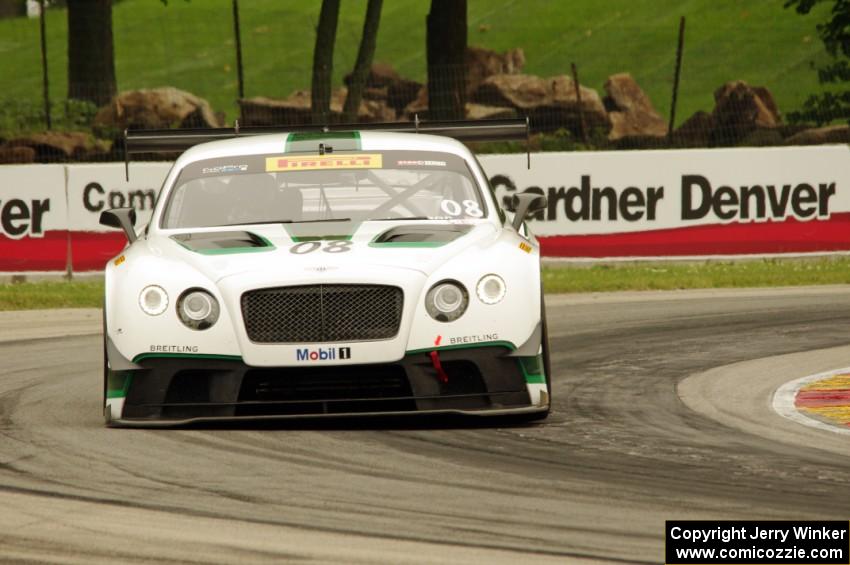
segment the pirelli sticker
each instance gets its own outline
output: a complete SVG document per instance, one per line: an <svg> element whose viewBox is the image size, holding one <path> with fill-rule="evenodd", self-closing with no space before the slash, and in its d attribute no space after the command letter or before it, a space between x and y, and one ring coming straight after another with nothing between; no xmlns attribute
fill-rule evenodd
<svg viewBox="0 0 850 565"><path fill-rule="evenodd" d="M351 155L337 154L335 155L313 156L283 156L266 158L266 172L298 171L336 169L373 169L382 168L382 154L361 154Z"/></svg>

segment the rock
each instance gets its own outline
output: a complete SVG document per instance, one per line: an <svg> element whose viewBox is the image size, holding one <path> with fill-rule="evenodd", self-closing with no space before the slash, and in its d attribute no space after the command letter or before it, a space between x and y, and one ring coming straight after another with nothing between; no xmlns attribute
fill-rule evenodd
<svg viewBox="0 0 850 565"><path fill-rule="evenodd" d="M385 88L402 80L400 76L390 64L377 62L379 63L373 63L368 74L365 86L368 88ZM346 86L350 86L352 73L349 73L344 76L344 82Z"/></svg>
<svg viewBox="0 0 850 565"><path fill-rule="evenodd" d="M240 123L245 126L277 126L306 125L311 123L311 106L310 93L306 91L296 91L284 100L273 99L265 97L257 97L239 100L240 110Z"/></svg>
<svg viewBox="0 0 850 565"><path fill-rule="evenodd" d="M835 125L824 127L807 129L799 132L787 138L784 142L789 145L810 145L850 143L850 126L846 125Z"/></svg>
<svg viewBox="0 0 850 565"><path fill-rule="evenodd" d="M681 147L708 147L714 127L714 119L712 115L703 111L698 111L684 122L674 131L673 138L674 145Z"/></svg>
<svg viewBox="0 0 850 565"><path fill-rule="evenodd" d="M427 86L422 86L417 94L416 98L412 101L403 109L402 114L404 119L412 121L417 114L420 119L427 119L428 105L428 95Z"/></svg>
<svg viewBox="0 0 850 565"><path fill-rule="evenodd" d="M710 147L736 145L740 144L759 146L789 143L783 137L797 134L796 128L783 125L779 112L772 95L766 88L749 86L745 81L732 81L715 90L715 107L710 114L702 111L696 113L683 123L673 134L673 144L678 147Z"/></svg>
<svg viewBox="0 0 850 565"><path fill-rule="evenodd" d="M466 118L470 120L493 119L508 119L517 117L516 111L512 108L489 106L471 103L467 103L465 107Z"/></svg>
<svg viewBox="0 0 850 565"><path fill-rule="evenodd" d="M363 89L362 95L362 99L375 100L379 100L386 101L388 94L388 87L375 88L367 87Z"/></svg>
<svg viewBox="0 0 850 565"><path fill-rule="evenodd" d="M417 99L418 94L424 87L422 83L415 81L402 78L397 82L387 87L387 94L386 98L387 104L399 114L403 114L406 107L412 102Z"/></svg>
<svg viewBox="0 0 850 565"><path fill-rule="evenodd" d="M36 162L36 151L32 147L24 146L0 146L0 164L24 164Z"/></svg>
<svg viewBox="0 0 850 565"><path fill-rule="evenodd" d="M466 49L465 56L466 78L466 86L467 94L470 95L476 91L485 78L500 74L520 74L525 66L525 58L524 51L520 48L514 49L501 53L480 47L471 46Z"/></svg>
<svg viewBox="0 0 850 565"><path fill-rule="evenodd" d="M667 135L668 124L655 109L649 99L630 74L626 73L621 73L610 76L604 86L607 95L605 99L605 106L609 111L609 117L611 124L611 130L608 136L609 140L615 141L627 136L646 136L663 137Z"/></svg>
<svg viewBox="0 0 850 565"><path fill-rule="evenodd" d="M552 90L552 107L549 113L561 117L561 125L566 125L572 129L577 130L579 117L578 108L578 100L574 81L565 75L560 75L550 79ZM598 92L594 89L579 85L579 90L581 98L581 106L585 127L589 129L599 128L607 131L611 126L602 100ZM537 113L545 114L547 108L540 108Z"/></svg>
<svg viewBox="0 0 850 565"><path fill-rule="evenodd" d="M213 110L207 101L188 92L170 87L122 92L112 99L109 104L99 109L92 124L96 131L107 132L123 131L125 128L136 129L187 128L204 128L221 127L223 123Z"/></svg>
<svg viewBox="0 0 850 565"><path fill-rule="evenodd" d="M783 124L777 128L776 128L780 133L783 139L786 140L792 136L797 134L808 129L812 129L810 124L799 124Z"/></svg>
<svg viewBox="0 0 850 565"><path fill-rule="evenodd" d="M576 134L580 133L582 113L587 133L596 127L607 131L610 127L607 112L597 91L583 86L579 87L582 102L580 112L574 83L569 77L562 75L546 79L529 75L508 75L504 74L487 77L473 96L473 102L484 105L513 107L520 116L528 115L531 119L533 131L552 131L566 127Z"/></svg>
<svg viewBox="0 0 850 565"><path fill-rule="evenodd" d="M784 139L779 128L772 128L760 128L753 130L738 142L739 145L753 147L774 147L784 144Z"/></svg>
<svg viewBox="0 0 850 565"><path fill-rule="evenodd" d="M282 126L303 125L312 124L310 91L296 91L284 100L279 100L262 97L240 100L241 116L241 124L248 126ZM396 117L395 111L387 105L386 101L362 99L359 107L357 121L367 123L395 121ZM347 89L343 87L332 93L329 119L329 123L341 123L343 119L342 113L347 93Z"/></svg>
<svg viewBox="0 0 850 565"><path fill-rule="evenodd" d="M390 65L383 63L374 63L366 79L366 83L363 89L363 100L371 100L386 101L387 105L397 114L403 112L405 107L413 101L422 86L422 83L402 78ZM351 85L351 72L343 79L347 87Z"/></svg>
<svg viewBox="0 0 850 565"><path fill-rule="evenodd" d="M377 100L362 100L358 112L358 122L365 123L380 123L393 122L397 120L397 114L395 110L389 106L385 101Z"/></svg>
<svg viewBox="0 0 850 565"><path fill-rule="evenodd" d="M471 102L487 105L512 107L521 112L531 110L552 103L552 88L548 81L538 76L521 74L499 74L487 77L473 93L471 98Z"/></svg>
<svg viewBox="0 0 850 565"><path fill-rule="evenodd" d="M495 106L473 103L467 103L465 107L466 119L474 120L485 119L517 118L517 113L514 109L507 106ZM420 120L428 119L428 98L427 87L423 85L415 99L405 107L400 115L405 119L412 122L417 114Z"/></svg>
<svg viewBox="0 0 850 565"><path fill-rule="evenodd" d="M396 120L396 112L386 104L385 100L376 100L362 99L358 110L357 121L364 123L372 123L391 122ZM348 91L347 87L343 87L333 92L331 102L331 110L332 120L338 122L343 122L343 110Z"/></svg>
<svg viewBox="0 0 850 565"><path fill-rule="evenodd" d="M712 113L714 124L711 140L711 145L732 145L740 141L753 131L760 128L774 128L781 125L781 118L772 95L765 87L752 87L743 81L734 81L725 84L714 92L715 107Z"/></svg>
<svg viewBox="0 0 850 565"><path fill-rule="evenodd" d="M423 85L418 82L403 78L395 71L391 65L382 63L374 63L371 68L363 92L363 100L370 100L386 101L389 106L396 113L402 113L404 108L414 100ZM350 86L351 72L344 77L345 86Z"/></svg>
<svg viewBox="0 0 850 565"><path fill-rule="evenodd" d="M31 134L10 140L5 147L12 148L30 148L34 153L34 159L40 162L74 160L79 161L88 160L91 156L108 152L110 147L109 142L97 140L90 134L82 132L48 132Z"/></svg>
<svg viewBox="0 0 850 565"><path fill-rule="evenodd" d="M613 148L619 150L637 150L664 149L669 147L667 143L666 137L653 136L649 135L629 135L616 140L613 144Z"/></svg>

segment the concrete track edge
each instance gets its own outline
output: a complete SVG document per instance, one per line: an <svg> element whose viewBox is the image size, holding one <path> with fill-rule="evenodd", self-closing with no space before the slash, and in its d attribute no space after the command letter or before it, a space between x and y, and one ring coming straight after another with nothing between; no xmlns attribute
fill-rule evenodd
<svg viewBox="0 0 850 565"><path fill-rule="evenodd" d="M847 437L820 428L802 425L794 419L784 417L775 411L773 405L774 394L786 383L817 373L829 372L839 367L846 367L850 358L850 345L769 357L719 367L689 376L678 383L677 394L684 404L693 411L733 428L777 442L809 448L814 448L842 455L848 454Z"/></svg>

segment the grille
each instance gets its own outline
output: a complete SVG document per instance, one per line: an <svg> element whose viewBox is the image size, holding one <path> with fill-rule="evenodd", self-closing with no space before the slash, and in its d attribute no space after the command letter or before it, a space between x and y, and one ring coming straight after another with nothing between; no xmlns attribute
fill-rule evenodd
<svg viewBox="0 0 850 565"><path fill-rule="evenodd" d="M250 291L243 294L241 301L244 322L250 340L259 343L311 343L377 340L393 338L398 332L403 306L403 291L397 287L381 285L309 285L272 288Z"/></svg>
<svg viewBox="0 0 850 565"><path fill-rule="evenodd" d="M393 398L413 396L404 368L398 365L352 365L343 367L272 369L256 369L246 372L239 392L239 401L314 401Z"/></svg>

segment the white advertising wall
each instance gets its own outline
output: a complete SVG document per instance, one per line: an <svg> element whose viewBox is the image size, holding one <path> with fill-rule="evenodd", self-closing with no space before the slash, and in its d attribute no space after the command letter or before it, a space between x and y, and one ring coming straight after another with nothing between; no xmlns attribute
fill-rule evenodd
<svg viewBox="0 0 850 565"><path fill-rule="evenodd" d="M533 154L529 171L525 154L479 156L498 199L508 205L513 194L527 190L548 196L548 206L529 221L547 256L581 258L658 257L698 257L752 254L762 255L850 251L850 148L843 146L557 153ZM88 165L33 165L0 167L0 272L96 271L124 245L123 233L98 225L101 210L129 205L137 208L138 226L147 223L160 187L172 163L130 163L130 182L125 181L124 163Z"/></svg>
<svg viewBox="0 0 850 565"><path fill-rule="evenodd" d="M850 246L850 148L841 146L553 153L534 154L529 170L524 155L480 156L498 198L505 204L515 192L529 191L547 195L549 205L532 219L531 228L542 239L544 255L570 257L617 257L770 254L847 250Z"/></svg>
<svg viewBox="0 0 850 565"><path fill-rule="evenodd" d="M172 163L139 163L130 165L130 178L127 182L124 164L67 165L68 225L70 229L71 251L70 264L73 271L88 271L101 270L104 264L124 246L124 237L122 233L99 224L100 213L111 208L124 207L135 207L137 215L137 226L143 226L148 223L162 183L171 167Z"/></svg>
<svg viewBox="0 0 850 565"><path fill-rule="evenodd" d="M126 181L124 164L71 165L67 167L67 187L69 207L69 223L74 231L105 231L110 230L99 224L100 212L111 208L132 207L136 209L138 226L148 222L163 181L171 167L171 163L141 163L130 165L130 181Z"/></svg>
<svg viewBox="0 0 850 565"><path fill-rule="evenodd" d="M41 271L66 271L69 242L68 211L65 187L65 167L61 165L19 166L0 166L0 272Z"/></svg>
<svg viewBox="0 0 850 565"><path fill-rule="evenodd" d="M850 149L845 146L822 147L752 148L704 150L547 153L532 155L531 169L526 169L526 155L483 156L479 158L501 199L516 192L531 190L548 196L548 209L536 217L533 227L537 235L594 234L629 232L722 223L774 221L795 218L804 221L829 218L831 212L850 212Z"/></svg>

